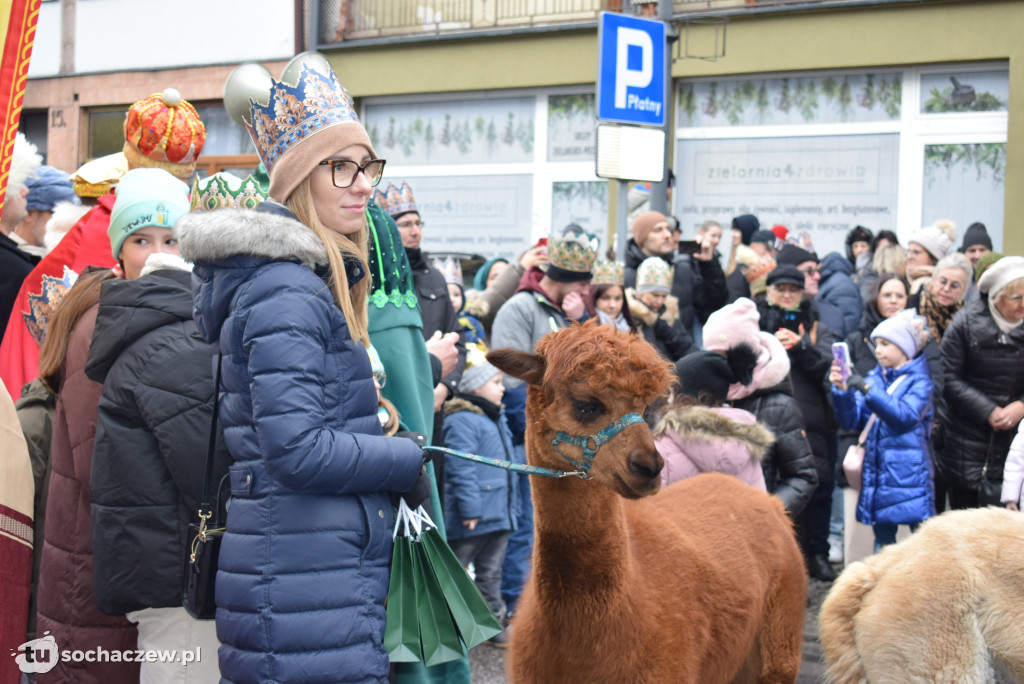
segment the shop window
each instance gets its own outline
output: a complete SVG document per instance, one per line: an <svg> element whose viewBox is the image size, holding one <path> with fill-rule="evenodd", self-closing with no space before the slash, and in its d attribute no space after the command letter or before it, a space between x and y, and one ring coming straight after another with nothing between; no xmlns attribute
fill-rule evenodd
<svg viewBox="0 0 1024 684"><path fill-rule="evenodd" d="M958 226L959 239L969 224L978 221L986 225L992 238L995 251L1001 251L1003 239L1006 150L1006 143L979 143L975 144L941 144L924 146L922 209L923 224L929 224L938 219L952 218Z"/></svg>
<svg viewBox="0 0 1024 684"><path fill-rule="evenodd" d="M1007 70L996 71L966 71L925 74L921 76L921 113L927 114L967 113L980 112L1006 112L1009 98L1009 74Z"/></svg>
<svg viewBox="0 0 1024 684"><path fill-rule="evenodd" d="M391 162L403 164L455 164L528 162L533 161L535 98L503 98L499 99L451 101L393 105L367 105L363 119L377 154Z"/></svg>
<svg viewBox="0 0 1024 684"><path fill-rule="evenodd" d="M678 92L678 126L683 127L701 127L794 125L890 121L899 120L901 112L902 76L897 72L858 74L834 74L786 78L759 78L683 83Z"/></svg>
<svg viewBox="0 0 1024 684"><path fill-rule="evenodd" d="M553 95L548 98L548 140L547 159L552 162L565 161L582 161L593 162L596 154L596 115L595 96L591 94L567 94L565 95Z"/></svg>

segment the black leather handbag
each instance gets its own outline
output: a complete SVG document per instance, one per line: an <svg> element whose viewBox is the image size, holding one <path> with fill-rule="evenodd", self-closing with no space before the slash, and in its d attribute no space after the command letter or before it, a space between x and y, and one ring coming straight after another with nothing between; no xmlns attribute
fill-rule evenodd
<svg viewBox="0 0 1024 684"><path fill-rule="evenodd" d="M220 548L225 530L225 517L221 503L222 480L214 494L211 505L211 483L216 444L222 357L218 354L214 399L205 472L202 502L198 510L198 521L190 523L188 537L189 543L185 559L182 586L182 603L188 614L197 619L214 619L216 614L215 585Z"/></svg>

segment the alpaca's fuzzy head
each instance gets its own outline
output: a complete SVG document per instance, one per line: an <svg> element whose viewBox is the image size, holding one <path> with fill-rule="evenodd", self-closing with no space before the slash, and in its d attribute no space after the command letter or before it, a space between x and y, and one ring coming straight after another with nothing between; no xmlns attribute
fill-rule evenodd
<svg viewBox="0 0 1024 684"><path fill-rule="evenodd" d="M638 336L595 322L570 327L547 335L540 341L534 354L504 348L490 352L486 358L503 372L524 380L529 384L527 406L527 438L528 458L532 464L565 470L572 467L551 444L559 431L574 435L594 435L625 415L633 413L644 415L655 400L665 395L674 378L671 365L649 344ZM590 471L594 481L609 487L626 498L639 498L656 492L660 484L659 474L664 464L655 447L648 425L636 422L624 429L599 448ZM567 455L579 460L582 449L564 444L560 448Z"/></svg>

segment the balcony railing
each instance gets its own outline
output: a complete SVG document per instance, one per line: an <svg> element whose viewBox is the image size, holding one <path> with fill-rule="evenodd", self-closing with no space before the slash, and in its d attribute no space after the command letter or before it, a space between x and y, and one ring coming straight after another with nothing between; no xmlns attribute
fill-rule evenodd
<svg viewBox="0 0 1024 684"><path fill-rule="evenodd" d="M505 28L516 29L577 24L596 21L600 11L620 11L651 17L657 1L625 0L315 0L318 13L318 41L320 46L328 46L350 41L398 37L419 38L430 36L471 33ZM935 1L931 0L673 0L673 17L681 19L792 10Z"/></svg>

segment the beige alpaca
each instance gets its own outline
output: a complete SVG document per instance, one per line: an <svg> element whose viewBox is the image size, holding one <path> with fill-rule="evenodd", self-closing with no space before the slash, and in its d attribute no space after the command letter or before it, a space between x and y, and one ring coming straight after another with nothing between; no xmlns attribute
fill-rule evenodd
<svg viewBox="0 0 1024 684"><path fill-rule="evenodd" d="M838 578L824 602L819 616L821 640L831 680L839 684L854 684L859 682L912 684L916 683L981 684L992 681L990 653L1019 681L1024 680L1024 516L998 507L947 512L928 521L911 537L849 567Z"/></svg>
<svg viewBox="0 0 1024 684"><path fill-rule="evenodd" d="M588 478L532 479L535 514L535 539L532 574L518 605L507 663L509 679L517 684L595 683L716 684L731 682L793 683L798 673L806 587L804 565L781 501L723 474L702 474L659 490L662 463L649 429L638 417L671 383L670 366L641 338L603 325L587 324L544 336L533 355L502 348L487 355L499 369L528 381L526 447L530 464L564 470L573 469L562 454L580 461L581 447L553 443L560 433L574 436L593 435L636 418L597 449Z"/></svg>

